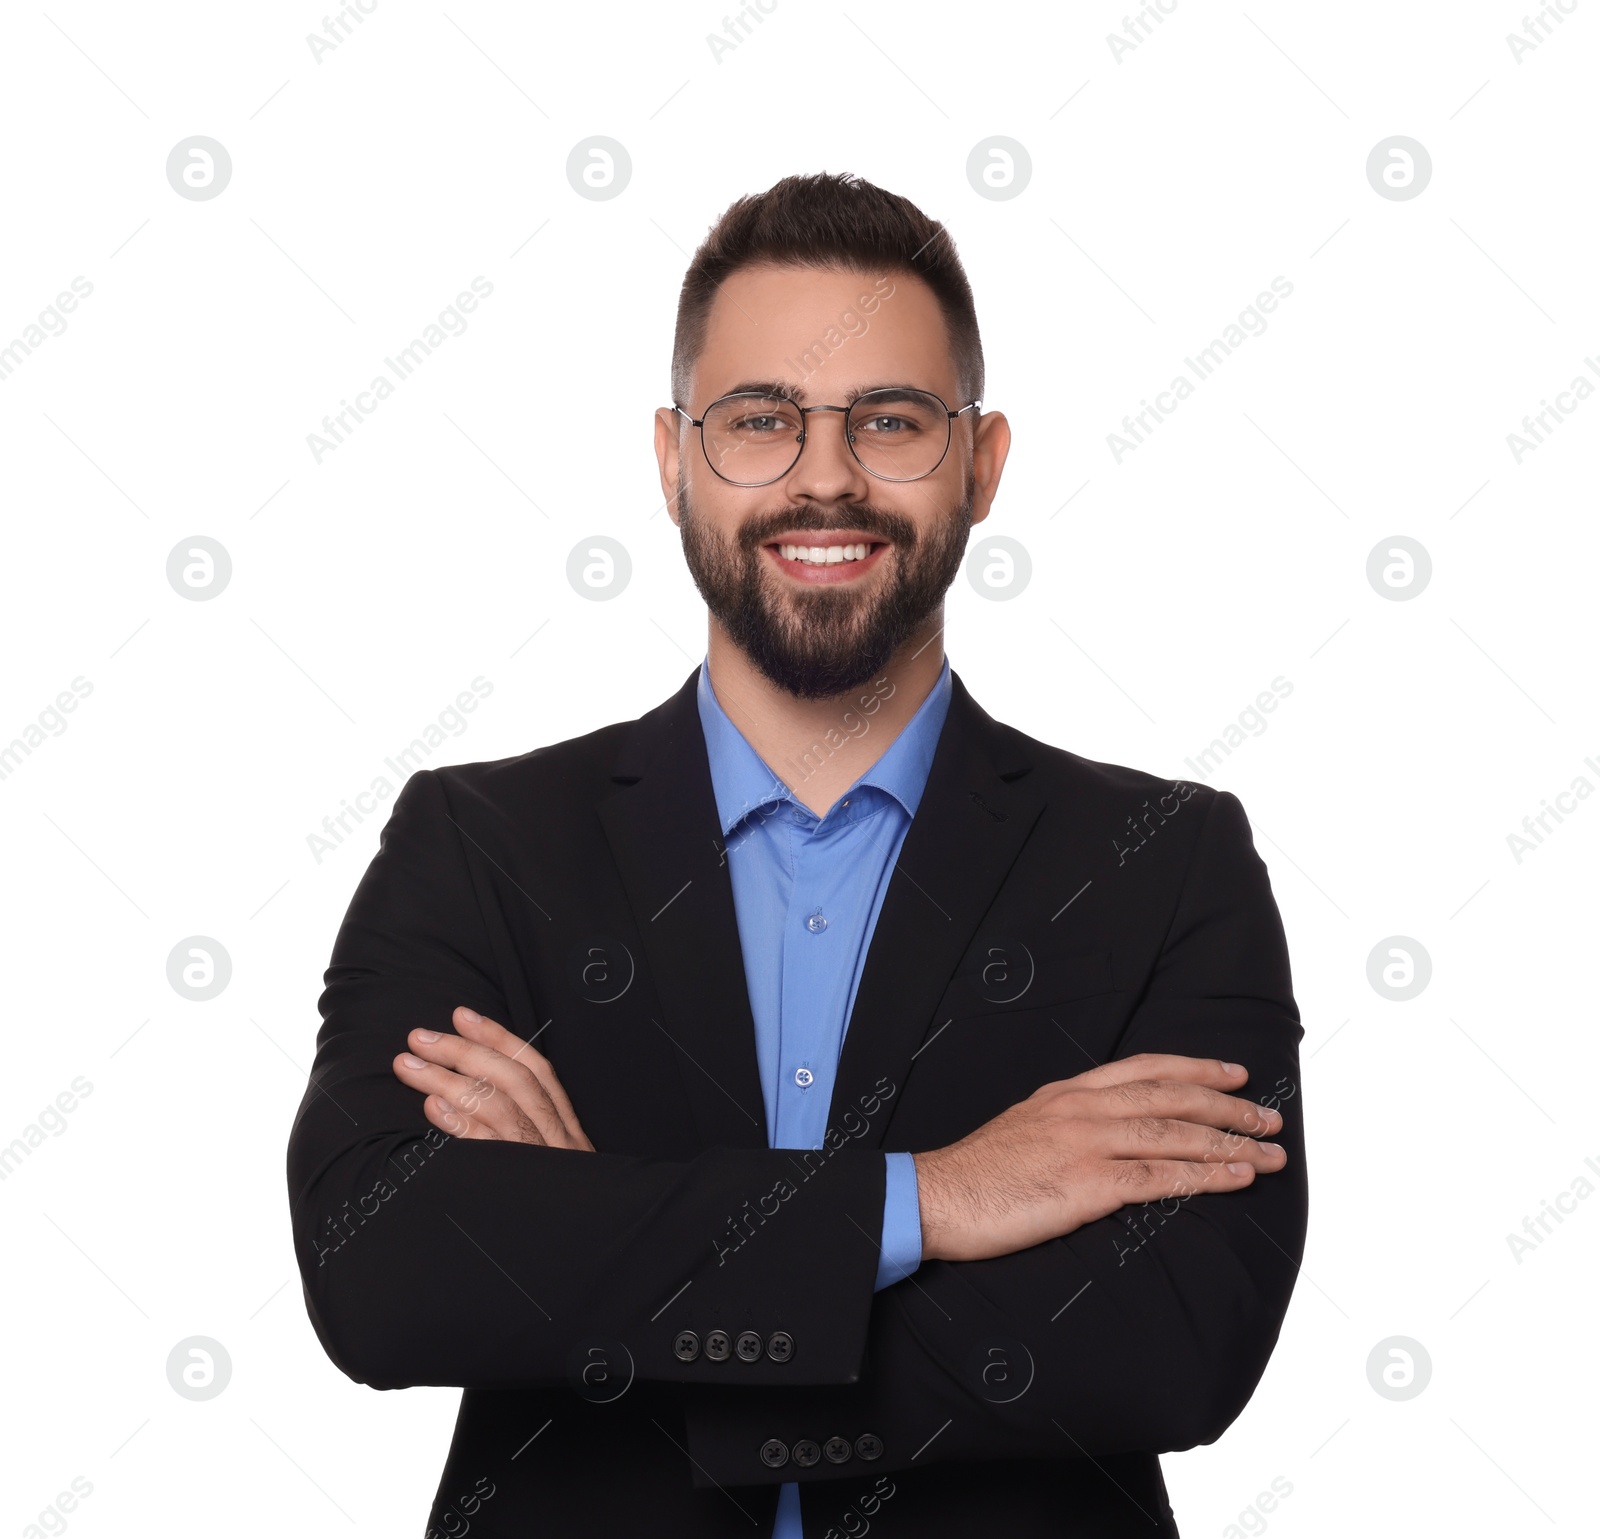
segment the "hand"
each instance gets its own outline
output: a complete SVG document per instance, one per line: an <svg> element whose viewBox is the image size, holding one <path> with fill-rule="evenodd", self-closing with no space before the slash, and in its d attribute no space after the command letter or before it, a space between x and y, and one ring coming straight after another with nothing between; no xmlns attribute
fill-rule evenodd
<svg viewBox="0 0 1600 1539"><path fill-rule="evenodd" d="M498 1139L594 1152L594 1147L583 1131L571 1103L549 1060L500 1024L465 1007L457 1007L452 1018L460 1036L416 1029L407 1036L412 1051L396 1056L392 1070L403 1083L425 1094L424 1112L430 1122L456 1137Z"/></svg>
<svg viewBox="0 0 1600 1539"><path fill-rule="evenodd" d="M1242 1066L1178 1055L1138 1054L1041 1088L952 1145L915 1155L925 1259L970 1260L1006 1255L1064 1235L1127 1204L1239 1189L1287 1164L1285 1150L1253 1136L1280 1130L1282 1114L1224 1092L1241 1088L1249 1076Z"/></svg>

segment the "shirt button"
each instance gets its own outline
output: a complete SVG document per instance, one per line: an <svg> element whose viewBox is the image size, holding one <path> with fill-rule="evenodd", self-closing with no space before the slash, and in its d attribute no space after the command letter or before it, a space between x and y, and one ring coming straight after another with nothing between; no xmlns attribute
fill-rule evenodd
<svg viewBox="0 0 1600 1539"><path fill-rule="evenodd" d="M814 1080L814 1076L812 1071L804 1067L795 1069L794 1076L795 1083L802 1088L810 1087Z"/></svg>
<svg viewBox="0 0 1600 1539"><path fill-rule="evenodd" d="M829 921L822 915L817 913L810 916L806 921L806 927L812 934L819 934L826 930Z"/></svg>

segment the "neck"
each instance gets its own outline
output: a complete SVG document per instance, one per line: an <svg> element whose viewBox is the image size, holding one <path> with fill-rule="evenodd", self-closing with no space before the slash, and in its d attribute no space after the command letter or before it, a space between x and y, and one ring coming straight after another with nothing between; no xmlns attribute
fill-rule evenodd
<svg viewBox="0 0 1600 1539"><path fill-rule="evenodd" d="M811 811L822 816L854 781L882 756L926 699L943 667L943 605L891 658L879 676L839 696L816 700L800 699L777 687L760 672L714 617L709 622L708 660L711 682L719 704L764 761Z"/></svg>

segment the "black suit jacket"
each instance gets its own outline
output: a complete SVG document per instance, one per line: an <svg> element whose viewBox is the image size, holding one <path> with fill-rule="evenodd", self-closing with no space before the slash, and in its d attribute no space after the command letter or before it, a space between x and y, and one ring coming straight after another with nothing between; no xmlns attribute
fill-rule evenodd
<svg viewBox="0 0 1600 1539"><path fill-rule="evenodd" d="M1302 1253L1307 1208L1297 1018L1282 924L1240 803L1233 795L1082 758L992 721L955 676L947 721L875 930L840 1060L827 1137L818 1151L769 1150L740 944L692 675L645 717L514 758L416 771L404 785L338 934L319 1003L324 1025L287 1159L295 1244L311 1321L334 1364L371 1387L463 1386L458 1424L430 1521L435 1534L769 1536L780 1482L800 1480L807 1539L833 1535L1174 1535L1157 1453L1215 1441L1248 1401L1276 1341ZM924 1151L956 1140L1046 1083L1143 1050L1222 1057L1248 1066L1248 1094L1283 1111L1288 1166L1245 1189L1141 1204L1004 1259L926 1263L910 1278L874 1294L888 1150ZM413 1026L446 1030L459 1003L491 1015L550 1056L598 1153L445 1137L389 1068Z"/></svg>

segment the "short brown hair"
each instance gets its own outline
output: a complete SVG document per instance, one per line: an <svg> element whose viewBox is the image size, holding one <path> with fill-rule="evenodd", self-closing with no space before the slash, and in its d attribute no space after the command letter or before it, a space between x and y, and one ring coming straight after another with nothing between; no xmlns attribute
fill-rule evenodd
<svg viewBox="0 0 1600 1539"><path fill-rule="evenodd" d="M708 315L721 282L737 270L763 262L867 271L883 268L911 271L930 286L945 318L961 399L956 405L981 397L984 385L984 361L971 288L948 230L905 199L848 172L785 176L765 192L740 197L720 216L696 251L683 281L677 313L671 379L675 400L687 406L691 371L704 344Z"/></svg>

